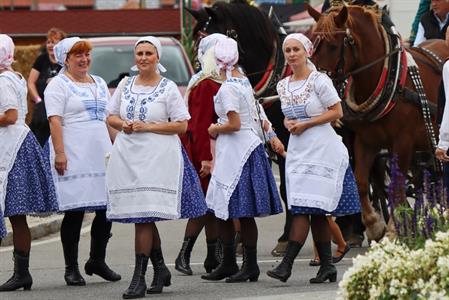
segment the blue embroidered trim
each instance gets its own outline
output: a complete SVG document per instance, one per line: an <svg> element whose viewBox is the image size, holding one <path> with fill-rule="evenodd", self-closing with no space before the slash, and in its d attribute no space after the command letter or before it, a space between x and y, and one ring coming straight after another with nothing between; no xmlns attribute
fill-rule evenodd
<svg viewBox="0 0 449 300"><path fill-rule="evenodd" d="M231 77L224 81L224 83L236 83L241 84L246 87L251 87L251 85L249 81L245 76L245 78Z"/></svg>

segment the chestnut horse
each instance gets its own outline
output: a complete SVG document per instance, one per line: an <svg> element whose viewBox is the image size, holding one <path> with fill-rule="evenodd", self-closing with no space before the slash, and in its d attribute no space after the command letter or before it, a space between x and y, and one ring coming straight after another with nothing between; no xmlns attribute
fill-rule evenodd
<svg viewBox="0 0 449 300"><path fill-rule="evenodd" d="M350 77L352 88L351 95L352 107L361 106L379 90L379 84L385 74L385 59L389 58L385 38L385 31L382 27L381 20L382 12L374 8L368 8L355 5L332 7L326 14L321 14L309 6L308 11L317 22L313 31L313 39L316 47L312 59L318 69L326 72L335 80ZM397 155L400 170L405 174L409 169L415 151L434 152L426 129L422 110L420 105L411 101L412 95L418 96L409 72L411 68L403 67L402 83L395 89L388 108L374 118L354 118L345 122L355 133L354 149L355 173L361 201L362 217L369 240L378 240L382 238L387 228L385 223L376 212L369 200L369 174L376 156L382 149L388 149L390 154ZM438 87L441 81L441 66L436 61L435 57L446 58L449 54L449 49L443 46L444 42L433 40L422 46L431 51L417 51L420 49L408 49L409 57L403 52L402 62L408 61L409 67L412 61L416 62L423 84L425 94L433 106L437 103ZM404 50L399 42L398 54ZM385 86L397 84L395 82L386 82ZM428 52L436 54L434 58L429 57ZM403 91L409 90L408 94ZM435 124L432 119L434 129Z"/></svg>

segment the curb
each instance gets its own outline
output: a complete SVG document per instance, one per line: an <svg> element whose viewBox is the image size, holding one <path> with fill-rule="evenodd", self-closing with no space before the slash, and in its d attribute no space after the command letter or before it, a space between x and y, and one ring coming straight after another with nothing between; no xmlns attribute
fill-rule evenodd
<svg viewBox="0 0 449 300"><path fill-rule="evenodd" d="M32 240L38 239L43 237L60 231L61 223L62 225L62 220L64 215L57 215L50 217L46 218L42 218L42 222L33 225L29 225L31 236ZM8 231L7 235L1 242L1 246L11 246L13 243L13 235L12 230L7 224Z"/></svg>

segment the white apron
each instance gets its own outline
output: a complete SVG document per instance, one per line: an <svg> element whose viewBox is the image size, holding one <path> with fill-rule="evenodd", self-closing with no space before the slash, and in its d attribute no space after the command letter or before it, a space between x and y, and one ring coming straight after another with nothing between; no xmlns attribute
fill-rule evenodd
<svg viewBox="0 0 449 300"><path fill-rule="evenodd" d="M3 215L5 208L5 202L8 179L8 175L14 164L18 152L25 138L30 130L25 123L25 116L27 112L26 101L26 83L24 79L20 79L12 72L3 72L0 76L11 81L14 86L14 91L17 95L18 109L18 118L15 124L4 127L0 127L0 209ZM3 103L0 103L0 109L1 107ZM0 111L0 115L4 113Z"/></svg>

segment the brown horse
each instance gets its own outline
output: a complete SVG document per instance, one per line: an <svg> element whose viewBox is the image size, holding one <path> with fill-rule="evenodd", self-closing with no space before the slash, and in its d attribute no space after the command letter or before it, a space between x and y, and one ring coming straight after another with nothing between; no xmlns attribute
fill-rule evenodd
<svg viewBox="0 0 449 300"><path fill-rule="evenodd" d="M316 48L312 58L318 69L325 71L335 80L342 76L350 78L352 87L351 94L352 107L361 108L379 89L379 83L385 75L385 59L390 58L386 45L385 32L380 22L382 14L380 10L354 5L334 7L326 14L321 14L312 8L308 6L309 13L317 22L313 32L313 38ZM368 197L369 187L369 175L375 158L381 149L388 149L390 154L397 154L400 170L405 174L409 168L415 151L433 151L425 126L424 118L420 105L410 100L410 95L417 95L410 75L403 67L402 83L398 85L388 107L374 117L369 118L365 116L344 122L355 132L354 151L355 173L361 201L363 221L367 228L367 235L369 240L378 240L383 237L386 229L385 223L375 211ZM440 65L424 51L408 50L413 57L419 69L427 98L433 103L437 103L438 89L441 79ZM449 48L442 46L444 41L427 42L425 47L441 58L449 56ZM406 60L405 51L401 59L408 61L410 66L410 59ZM387 81L385 86L397 83ZM412 93L405 94L405 89ZM404 50L400 45L399 50Z"/></svg>

